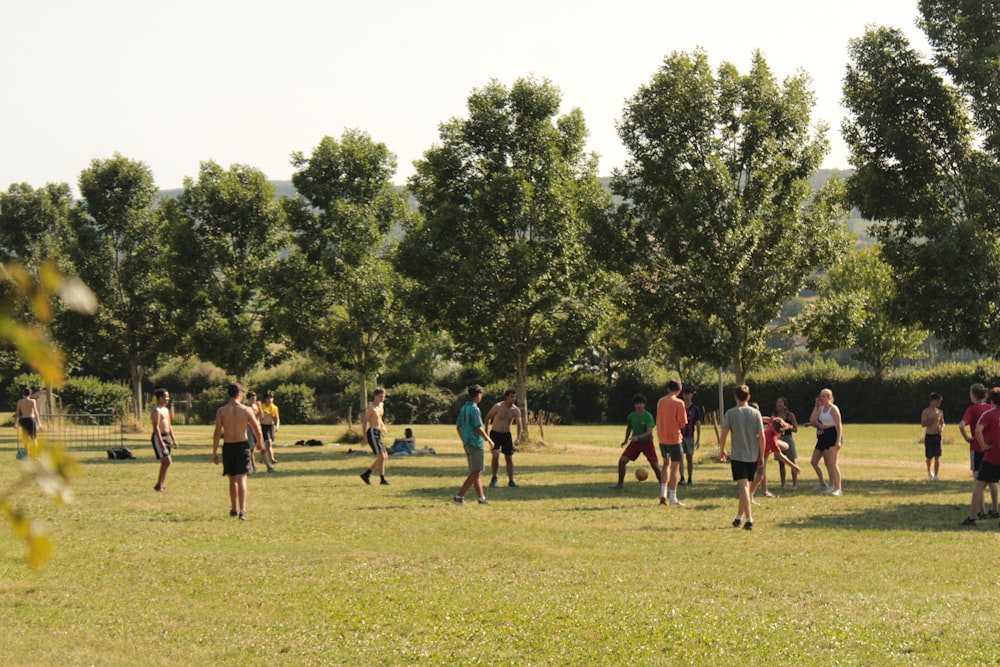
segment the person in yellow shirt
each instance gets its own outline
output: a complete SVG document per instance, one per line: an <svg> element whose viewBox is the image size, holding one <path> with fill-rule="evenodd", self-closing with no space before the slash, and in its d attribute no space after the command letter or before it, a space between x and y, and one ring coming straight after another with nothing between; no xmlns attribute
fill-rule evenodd
<svg viewBox="0 0 1000 667"><path fill-rule="evenodd" d="M260 405L260 415L261 429L263 436L263 442L262 457L268 473L272 473L276 471L274 466L276 462L273 453L274 440L280 425L278 406L274 402L274 396L272 390L267 390Z"/></svg>

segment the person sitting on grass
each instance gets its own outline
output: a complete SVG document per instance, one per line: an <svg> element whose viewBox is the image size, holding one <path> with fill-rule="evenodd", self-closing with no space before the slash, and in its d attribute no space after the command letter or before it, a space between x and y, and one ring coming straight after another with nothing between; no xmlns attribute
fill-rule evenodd
<svg viewBox="0 0 1000 667"><path fill-rule="evenodd" d="M436 453L434 449L429 447L417 448L411 427L404 430L404 438L399 438L395 439L389 450L389 455L411 455L434 454Z"/></svg>

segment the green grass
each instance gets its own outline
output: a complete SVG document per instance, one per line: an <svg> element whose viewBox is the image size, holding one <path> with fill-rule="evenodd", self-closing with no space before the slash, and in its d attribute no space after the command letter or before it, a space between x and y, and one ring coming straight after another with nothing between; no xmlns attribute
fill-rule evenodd
<svg viewBox="0 0 1000 667"><path fill-rule="evenodd" d="M390 487L366 486L357 478L371 457L348 456L345 447L278 447L280 474L250 477L249 522L231 520L225 479L210 461L210 428L178 427L180 443L165 495L152 492L157 469L145 434L128 437L139 461L108 462L103 451L79 452L86 474L74 483L77 500L60 508L33 490L18 497L45 524L56 548L52 561L39 573L26 568L22 547L7 530L0 532L0 665L119 665L624 664L808 664L927 665L988 663L996 660L989 560L998 544L997 522L959 530L972 491L964 444L946 444L941 483L926 481L919 427L848 425L845 433L843 498L813 495L815 478L807 466L800 491L780 490L772 464L774 499L759 499L753 533L730 528L737 500L728 467L710 459L714 436L708 428L692 486L680 488L686 508L661 507L654 481L636 482L630 474L623 492L610 490L624 426L548 427L546 448L515 455L520 489L489 489L490 506L449 504L466 472L452 426L414 426L419 445L435 446L437 456L390 458ZM18 474L11 434L0 436L0 489L9 487ZM343 428L285 426L278 443L307 438L334 439ZM800 455L811 454L809 431L798 437Z"/></svg>

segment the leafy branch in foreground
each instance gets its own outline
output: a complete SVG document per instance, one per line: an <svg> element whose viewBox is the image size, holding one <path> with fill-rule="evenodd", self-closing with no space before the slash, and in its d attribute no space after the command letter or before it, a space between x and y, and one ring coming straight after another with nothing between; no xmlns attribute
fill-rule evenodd
<svg viewBox="0 0 1000 667"><path fill-rule="evenodd" d="M40 267L36 276L20 263L11 263L0 267L0 277L6 285L0 300L0 341L12 344L25 362L39 373L47 385L61 386L65 380L65 364L62 355L48 338L46 327L53 315L52 300L57 297L69 308L88 315L96 311L97 302L91 290L80 279L63 276L51 261L46 261ZM14 496L33 482L37 482L42 491L62 504L73 500L70 480L79 473L79 464L71 457L62 444L39 437L37 443L31 443L22 428L21 433L28 456L19 462L24 473L10 488L0 491L0 510L16 537L26 544L29 567L38 569L51 557L51 545L38 523L13 501ZM18 318L19 304L27 303L35 322L25 322Z"/></svg>

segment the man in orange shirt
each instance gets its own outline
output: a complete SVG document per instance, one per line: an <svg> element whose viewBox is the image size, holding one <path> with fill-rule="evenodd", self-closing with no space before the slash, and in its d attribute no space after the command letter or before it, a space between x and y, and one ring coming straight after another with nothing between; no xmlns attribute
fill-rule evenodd
<svg viewBox="0 0 1000 667"><path fill-rule="evenodd" d="M657 433L664 462L664 474L666 470L666 463L669 458L669 480L665 473L661 482L660 504L667 504L667 495L669 486L669 505L684 506L677 498L678 474L683 457L682 446L682 429L687 425L687 415L684 401L678 397L682 388L681 381L674 379L668 382L667 388L668 394L657 401L656 417Z"/></svg>

